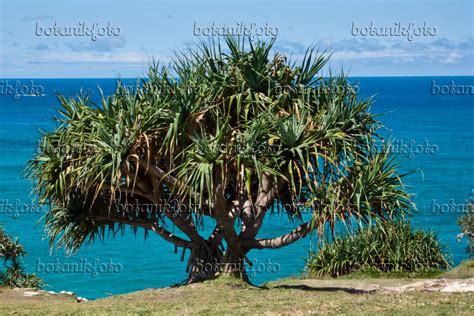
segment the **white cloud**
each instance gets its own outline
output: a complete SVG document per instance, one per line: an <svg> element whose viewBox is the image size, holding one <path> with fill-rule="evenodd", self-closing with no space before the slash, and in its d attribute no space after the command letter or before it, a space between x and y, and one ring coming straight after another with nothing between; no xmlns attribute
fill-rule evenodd
<svg viewBox="0 0 474 316"><path fill-rule="evenodd" d="M153 60L152 56L143 53L137 52L111 53L104 53L82 52L78 52L74 53L51 53L44 56L36 59L36 61L43 62L101 62L108 63L106 62L135 63L148 63ZM163 60L154 56L155 60Z"/></svg>
<svg viewBox="0 0 474 316"><path fill-rule="evenodd" d="M443 63L452 64L457 64L459 61L463 56L457 52L450 52L445 58L441 60Z"/></svg>
<svg viewBox="0 0 474 316"><path fill-rule="evenodd" d="M389 64L415 63L429 63L460 64L470 55L472 55L472 50L469 51L469 42L458 43L444 39L428 42L398 42L394 44L390 44L377 39L346 39L337 41L331 38L322 38L317 42L316 47L322 49L327 49L328 52L332 52L331 60L362 60L375 59L384 60ZM305 44L298 42L283 41L283 45L277 45L276 49L284 48L283 52L297 52L292 56L296 59L303 58Z"/></svg>

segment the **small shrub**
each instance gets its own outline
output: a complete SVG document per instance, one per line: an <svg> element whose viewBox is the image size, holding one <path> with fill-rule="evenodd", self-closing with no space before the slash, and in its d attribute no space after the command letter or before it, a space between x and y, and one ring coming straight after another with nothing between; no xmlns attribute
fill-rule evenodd
<svg viewBox="0 0 474 316"><path fill-rule="evenodd" d="M360 271L399 272L414 272L429 271L435 269L447 269L449 265L445 252L435 233L412 229L410 223L404 222L386 222L360 229L355 234L336 238L331 242L324 243L318 252L310 252L307 267L309 273L318 276L328 276L335 277Z"/></svg>
<svg viewBox="0 0 474 316"><path fill-rule="evenodd" d="M6 287L19 287L40 288L43 284L42 280L34 274L27 274L18 259L27 254L26 253L22 245L16 240L12 240L4 231L2 227L0 227L0 257L3 257L4 261L4 271L0 271L0 285Z"/></svg>
<svg viewBox="0 0 474 316"><path fill-rule="evenodd" d="M474 205L471 201L474 200L474 193L468 206L467 213L460 217L458 221L458 225L459 224L461 229L461 233L459 237L461 238L466 236L468 239L469 244L467 248L466 247L466 252L470 254L471 255L471 257L474 252Z"/></svg>

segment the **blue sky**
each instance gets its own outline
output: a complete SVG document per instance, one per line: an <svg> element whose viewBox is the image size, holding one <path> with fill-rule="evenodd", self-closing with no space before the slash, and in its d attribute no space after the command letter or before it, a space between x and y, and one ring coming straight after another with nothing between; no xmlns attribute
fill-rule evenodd
<svg viewBox="0 0 474 316"><path fill-rule="evenodd" d="M296 59L300 59L308 45L315 45L320 49L332 52L331 70L337 71L342 68L352 76L391 76L474 75L474 4L473 0L427 1L277 1L140 1L110 1L106 0L88 1L42 1L0 0L0 78L56 78L133 77L146 75L147 66L153 59L166 63L171 59L175 50L183 49L186 43L193 43L207 37L195 36L195 27L208 27L214 25L220 27L234 27L239 23L261 27L267 25L279 31L275 48ZM355 36L352 27L368 27L372 22L375 27L394 27L397 22L406 27L412 22L415 27L427 24L434 35L416 36L410 41L404 36ZM100 36L94 41L89 36L37 36L38 28L49 28L55 24L61 27L77 27L82 21L87 27L93 24L116 27L116 35Z"/></svg>

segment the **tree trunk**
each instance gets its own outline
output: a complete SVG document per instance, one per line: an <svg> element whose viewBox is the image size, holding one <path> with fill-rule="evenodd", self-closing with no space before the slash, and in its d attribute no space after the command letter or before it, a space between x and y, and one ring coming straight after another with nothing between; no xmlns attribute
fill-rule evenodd
<svg viewBox="0 0 474 316"><path fill-rule="evenodd" d="M192 250L188 265L188 279L183 283L187 284L204 281L215 278L220 275L232 276L233 277L244 280L246 282L250 282L245 269L244 255L232 253L229 248L223 253L220 245L216 245L215 243L205 242L204 244L197 246Z"/></svg>
<svg viewBox="0 0 474 316"><path fill-rule="evenodd" d="M220 262L223 255L219 244L208 242L206 241L192 248L187 268L188 276L187 280L184 282L187 284L198 282L214 278L218 275L219 271Z"/></svg>
<svg viewBox="0 0 474 316"><path fill-rule="evenodd" d="M231 252L228 248L226 252L222 258L221 263L221 275L231 276L242 280L248 283L250 283L245 267L245 258L243 253L236 254Z"/></svg>

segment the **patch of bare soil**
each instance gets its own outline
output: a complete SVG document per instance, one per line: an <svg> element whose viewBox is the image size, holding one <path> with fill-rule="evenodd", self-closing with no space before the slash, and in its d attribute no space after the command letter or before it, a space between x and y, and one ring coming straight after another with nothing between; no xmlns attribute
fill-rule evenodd
<svg viewBox="0 0 474 316"><path fill-rule="evenodd" d="M28 288L15 288L11 289L7 288L0 288L0 301L7 301L28 302L45 301L72 302L76 301L78 302L87 301L86 299L79 297L75 296L74 292L64 292L66 291L58 292L40 290Z"/></svg>
<svg viewBox="0 0 474 316"><path fill-rule="evenodd" d="M390 293L421 292L474 292L474 277L467 279L429 279L419 280L377 279L355 280L316 280L312 279L308 280L300 280L296 283L276 286L280 288L296 288L319 291L343 291L356 294L373 293Z"/></svg>
<svg viewBox="0 0 474 316"><path fill-rule="evenodd" d="M384 289L383 291L394 292L410 292L417 291L440 292L474 292L474 277L469 279L444 279L428 280L416 282L408 285L390 288L390 287Z"/></svg>

